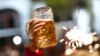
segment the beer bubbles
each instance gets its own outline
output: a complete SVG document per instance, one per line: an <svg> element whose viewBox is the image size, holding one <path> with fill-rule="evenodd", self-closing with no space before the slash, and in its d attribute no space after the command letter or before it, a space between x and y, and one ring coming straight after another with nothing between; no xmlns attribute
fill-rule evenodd
<svg viewBox="0 0 100 56"><path fill-rule="evenodd" d="M55 30L54 22L52 9L49 7L40 7L42 8L38 8L33 11L33 17L27 24L27 29L28 35L30 38L30 45L29 43L30 50L34 51L40 48L46 48L55 46L57 43L56 37Z"/></svg>

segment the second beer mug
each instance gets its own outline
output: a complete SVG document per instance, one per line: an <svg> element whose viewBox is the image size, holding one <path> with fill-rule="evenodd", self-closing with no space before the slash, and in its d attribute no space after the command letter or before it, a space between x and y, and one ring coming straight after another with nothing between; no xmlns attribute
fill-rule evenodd
<svg viewBox="0 0 100 56"><path fill-rule="evenodd" d="M33 25L31 25L35 23L30 22L32 23L28 23L28 28L27 26L28 30L27 28L29 37L32 37L32 40L30 40L30 49L37 50L35 49L42 48L46 48L55 46L57 43L56 35L55 30L54 22L52 9L49 7L40 7L42 8L38 8L33 11L33 19L40 20L43 20L45 22L45 26L44 24L43 27L39 30L35 32L33 32L32 28L33 30ZM33 20L33 21L34 21L35 20Z"/></svg>

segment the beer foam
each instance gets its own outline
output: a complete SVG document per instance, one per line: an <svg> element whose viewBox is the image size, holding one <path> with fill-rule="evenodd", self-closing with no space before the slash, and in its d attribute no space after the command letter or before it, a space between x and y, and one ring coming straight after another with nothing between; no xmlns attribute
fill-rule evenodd
<svg viewBox="0 0 100 56"><path fill-rule="evenodd" d="M33 18L46 19L54 18L53 17L53 13L51 8L49 7L40 7L42 8L38 8L33 11Z"/></svg>

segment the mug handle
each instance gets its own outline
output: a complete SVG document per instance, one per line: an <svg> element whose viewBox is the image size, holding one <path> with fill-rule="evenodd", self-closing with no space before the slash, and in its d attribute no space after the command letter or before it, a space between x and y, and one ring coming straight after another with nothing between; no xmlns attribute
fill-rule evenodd
<svg viewBox="0 0 100 56"><path fill-rule="evenodd" d="M25 26L25 31L28 36L29 36L28 27L29 29L29 22L27 22Z"/></svg>

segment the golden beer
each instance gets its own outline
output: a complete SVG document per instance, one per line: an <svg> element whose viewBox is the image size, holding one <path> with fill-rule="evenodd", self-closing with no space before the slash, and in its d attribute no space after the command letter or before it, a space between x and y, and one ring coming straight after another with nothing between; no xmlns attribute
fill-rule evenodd
<svg viewBox="0 0 100 56"><path fill-rule="evenodd" d="M30 35L31 35L32 39L31 41L30 39L30 49L37 50L35 49L42 48L46 48L55 46L57 43L55 29L53 15L51 9L52 8L44 8L44 6L41 10L41 8L37 9L33 12L34 14L33 13L33 18L35 18L37 20L41 20L41 19L45 22L45 26L44 24L43 27L39 30L35 32L33 32L32 28L33 30L33 25L32 24L34 23L30 22L32 23L28 23L28 35ZM36 13L36 14L35 15L35 13ZM34 22L34 21L33 20L33 22ZM30 37L31 36L29 36L29 37Z"/></svg>

